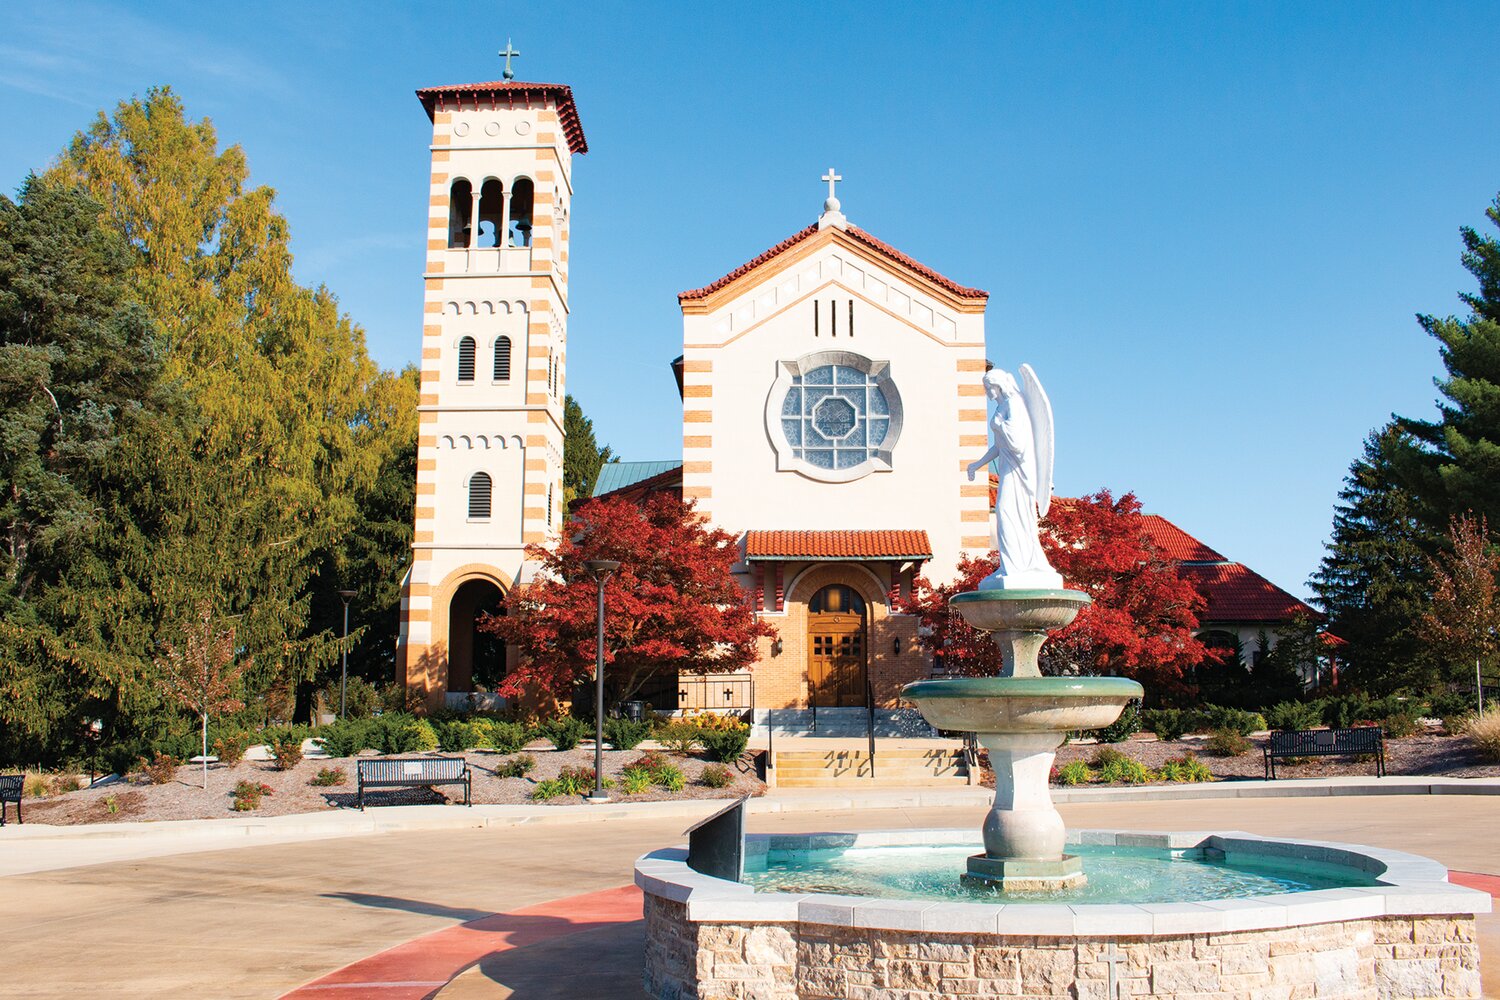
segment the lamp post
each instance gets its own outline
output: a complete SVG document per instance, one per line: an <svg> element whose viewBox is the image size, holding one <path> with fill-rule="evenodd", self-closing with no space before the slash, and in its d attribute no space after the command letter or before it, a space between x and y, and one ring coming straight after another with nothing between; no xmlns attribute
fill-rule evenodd
<svg viewBox="0 0 1500 1000"><path fill-rule="evenodd" d="M347 644L349 628L349 614L350 602L357 592L353 590L346 589L337 591L343 603L343 642L340 691L340 706L339 717L341 721L345 719L346 709L347 662L348 649Z"/></svg>
<svg viewBox="0 0 1500 1000"><path fill-rule="evenodd" d="M608 580L620 567L620 562L611 560L588 560L584 564L587 571L597 585L597 617L595 714L596 718L595 751L595 787L588 800L592 802L604 802L609 801L603 786L603 768L602 747L603 743L604 691L605 585Z"/></svg>

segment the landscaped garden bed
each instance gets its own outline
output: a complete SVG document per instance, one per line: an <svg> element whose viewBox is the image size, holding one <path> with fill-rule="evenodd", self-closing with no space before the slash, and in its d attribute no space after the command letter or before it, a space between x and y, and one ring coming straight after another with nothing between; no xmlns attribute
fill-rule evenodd
<svg viewBox="0 0 1500 1000"><path fill-rule="evenodd" d="M259 799L253 809L241 809L238 814L281 815L354 807L356 785L355 758L308 757L287 770L279 770L273 761L246 760L234 765L215 764L208 771L208 790L202 789L203 772L198 765L179 765L166 783L155 784L143 773L129 775L127 780L26 800L26 823L63 825L94 823L219 818L235 815L235 788L245 782L271 789L256 796L242 794L240 801ZM608 790L612 799L625 802L724 798L764 794L765 785L750 771L712 761L702 754L682 755L642 747L630 751L605 750L605 774L615 784ZM555 807L581 803L581 795L564 793L543 799L535 797L538 788L555 781L569 768L592 775L594 752L591 744L560 752L541 740L530 742L521 753L505 754L473 750L462 752L472 770L474 804L543 804ZM654 783L630 793L622 772L652 752L681 771L683 785L677 790ZM370 809L386 804L428 804L445 802L443 794L423 789L366 794ZM705 774L728 773L729 783L717 787L705 782ZM500 776L520 769L515 762L528 757L534 762L523 776Z"/></svg>

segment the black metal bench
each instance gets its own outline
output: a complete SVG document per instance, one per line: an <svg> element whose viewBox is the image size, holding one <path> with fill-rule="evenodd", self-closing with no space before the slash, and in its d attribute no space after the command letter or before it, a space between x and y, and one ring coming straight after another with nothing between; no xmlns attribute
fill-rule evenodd
<svg viewBox="0 0 1500 1000"><path fill-rule="evenodd" d="M5 825L6 803L15 802L18 823L22 823L22 797L24 785L24 775L0 775L0 826Z"/></svg>
<svg viewBox="0 0 1500 1000"><path fill-rule="evenodd" d="M1265 777L1275 780L1275 759L1344 755L1368 755L1376 757L1377 777L1385 776L1383 730L1378 726L1363 726L1344 729L1290 730L1272 732L1264 749Z"/></svg>
<svg viewBox="0 0 1500 1000"><path fill-rule="evenodd" d="M463 757L416 757L412 758L385 758L363 759L357 761L358 791L357 805L363 812L366 790L426 787L459 784L464 787L464 805L471 806L471 771Z"/></svg>

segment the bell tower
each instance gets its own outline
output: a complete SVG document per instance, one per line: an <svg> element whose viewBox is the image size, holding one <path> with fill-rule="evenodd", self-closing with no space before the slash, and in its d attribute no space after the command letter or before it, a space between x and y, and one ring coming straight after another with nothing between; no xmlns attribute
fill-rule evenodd
<svg viewBox="0 0 1500 1000"><path fill-rule="evenodd" d="M425 263L413 562L403 582L398 678L431 709L468 698L477 688L492 689L506 668L508 653L474 628L474 620L530 575L523 548L552 539L562 526L563 408L566 373L572 157L588 150L570 87L514 81L509 58L520 54L507 45L505 78L500 81L427 88L416 93L432 124L428 225Z"/></svg>

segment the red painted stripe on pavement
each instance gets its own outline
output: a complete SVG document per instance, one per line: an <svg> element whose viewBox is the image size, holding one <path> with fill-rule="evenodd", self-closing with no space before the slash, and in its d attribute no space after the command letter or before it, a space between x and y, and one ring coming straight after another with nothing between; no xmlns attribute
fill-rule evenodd
<svg viewBox="0 0 1500 1000"><path fill-rule="evenodd" d="M641 890L632 885L552 901L538 905L490 915L424 935L351 964L283 995L282 1000L426 1000L468 967L488 955L618 923L642 920L643 906Z"/></svg>
<svg viewBox="0 0 1500 1000"><path fill-rule="evenodd" d="M1449 882L1463 886L1487 892L1494 898L1500 898L1500 876L1488 874L1449 870Z"/></svg>

